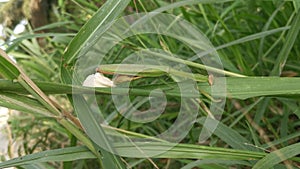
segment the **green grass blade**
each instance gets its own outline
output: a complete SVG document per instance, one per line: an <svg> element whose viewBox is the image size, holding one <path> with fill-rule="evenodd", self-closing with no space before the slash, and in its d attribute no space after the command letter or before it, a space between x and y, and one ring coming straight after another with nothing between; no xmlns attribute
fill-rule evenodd
<svg viewBox="0 0 300 169"><path fill-rule="evenodd" d="M216 47L215 49L218 50L226 48L232 46L240 44L251 41L261 38L263 38L267 36L272 35L279 32L285 31L290 29L290 26L284 26L286 27L281 27L270 30L265 31L249 35L233 41L227 43ZM198 54L201 56L203 56L213 51L208 50Z"/></svg>
<svg viewBox="0 0 300 169"><path fill-rule="evenodd" d="M76 2L81 5L85 7L87 7L83 9L87 10L86 8L89 8L90 10L95 11L99 8L94 4L94 3L83 0L73 0Z"/></svg>
<svg viewBox="0 0 300 169"><path fill-rule="evenodd" d="M240 160L241 161L235 160L228 160L212 159L203 159L205 160L201 159L203 160L199 160L192 162L188 163L187 165L181 168L182 169L194 169L195 167L199 167L198 168L202 166L202 165L209 164L219 164L223 166L225 167L223 168L228 168L232 165L238 165L236 164L240 165L245 166L250 166L252 165L248 162Z"/></svg>
<svg viewBox="0 0 300 169"><path fill-rule="evenodd" d="M265 155L265 153L261 153L248 151L237 150L222 148L216 148L204 146L185 144L166 143L158 142L150 142L145 143L136 143L136 145L129 144L123 144L123 143L116 145L116 151L124 157L141 158L146 154L150 154L154 152L161 152L161 149L167 149L172 148L166 152L155 157L156 158L175 158L198 159L208 159L239 160L255 160L263 158ZM71 161L79 159L91 159L97 157L92 153L85 147L70 147L68 148L58 149L45 151L28 155L10 160L4 162L0 164L0 167L9 167L42 162L57 161ZM140 149L137 149L137 145Z"/></svg>
<svg viewBox="0 0 300 169"><path fill-rule="evenodd" d="M186 1L181 1L175 2L171 4L164 6L153 11L154 12L158 12L158 13L173 9L178 8L182 6L188 5L199 4L211 4L218 3L231 2L235 0L184 0Z"/></svg>
<svg viewBox="0 0 300 169"><path fill-rule="evenodd" d="M102 156L103 166L106 167L113 168L117 169L126 167L124 165L117 156L111 153L111 152L115 152L108 140L106 134L94 115L94 114L90 109L83 97L79 95L75 95L77 96L73 96L73 100L76 105L75 110L79 119L86 131L86 132L97 145L95 145L95 147L101 155Z"/></svg>
<svg viewBox="0 0 300 169"><path fill-rule="evenodd" d="M33 30L35 32L49 29L49 30L54 28L58 28L63 26L67 26L66 25L74 23L73 21L62 21L60 22L56 22L49 24L48 24L44 26L39 27Z"/></svg>
<svg viewBox="0 0 300 169"><path fill-rule="evenodd" d="M208 125L204 127L225 142L230 146L235 149L248 150L253 150L252 147L245 145L248 144L253 144L250 142L238 133L238 132L227 126L221 122L213 119L209 119L210 123L207 123ZM206 118L204 117L201 118L197 120L198 122L199 123L203 125L204 123ZM212 124L215 124L218 123L217 128L214 128L216 127Z"/></svg>
<svg viewBox="0 0 300 169"><path fill-rule="evenodd" d="M52 165L45 163L38 163L34 164L30 164L22 165L21 168L24 169L55 169Z"/></svg>
<svg viewBox="0 0 300 169"><path fill-rule="evenodd" d="M36 115L40 115L49 117L53 117L53 116L49 110L45 109L43 105L40 104L40 102L26 96L9 93L5 93L1 92L0 95L0 106L1 106L16 110L23 112L27 112Z"/></svg>
<svg viewBox="0 0 300 169"><path fill-rule="evenodd" d="M74 161L80 159L89 159L96 158L96 156L85 147L81 146L82 147L75 147L65 148L53 150L49 150L20 157L13 159L0 163L0 167L2 168L18 166L29 164L39 163L43 162L60 161Z"/></svg>
<svg viewBox="0 0 300 169"><path fill-rule="evenodd" d="M253 169L263 169L270 168L277 164L281 162L297 155L300 154L300 143L295 143L297 144L290 145L279 150L277 150L267 155L262 159L257 162L253 167Z"/></svg>
<svg viewBox="0 0 300 169"><path fill-rule="evenodd" d="M274 18L278 13L284 4L285 3L281 3L279 7L277 7L277 8L268 19L268 20L265 25L264 24L263 31L264 31L268 30L271 24L274 19ZM258 55L258 57L260 60L263 55L263 51L265 43L265 37L262 37L260 40Z"/></svg>
<svg viewBox="0 0 300 169"><path fill-rule="evenodd" d="M296 15L289 31L286 38L286 41L283 46L277 58L274 66L273 69L270 74L272 76L279 76L281 73L292 48L293 48L295 42L298 36L300 29L300 14L299 11Z"/></svg>
<svg viewBox="0 0 300 169"><path fill-rule="evenodd" d="M172 61L183 64L199 69L200 69L213 72L220 74L223 74L228 76L237 77L245 77L247 76L231 72L217 68L210 66L193 62L189 60L185 60L180 58L172 57L168 57L170 56L161 53L150 51L152 50L145 49L147 50L143 50L144 53L150 54L157 57ZM199 55L202 55L202 53L199 53ZM207 51L209 51L208 49Z"/></svg>
<svg viewBox="0 0 300 169"><path fill-rule="evenodd" d="M230 77L226 77L227 86L227 90L226 97L240 99L244 99L261 96L300 96L300 88L298 84L300 84L300 78L276 77L248 77L242 78ZM45 93L50 94L72 94L72 86L76 93L90 93L95 91L90 88L79 86L75 86L64 84L55 83L49 82L35 82ZM28 92L24 90L20 84L13 82L9 80L0 80L0 89L9 92L15 92L21 94L28 94ZM181 97L179 89L175 83L171 83L167 85L163 84L155 86L162 89L167 96ZM141 96L148 96L153 89L150 85L149 87L145 86L141 87L140 86L131 88L130 95ZM211 88L209 84L205 82L206 83L198 83L199 88L203 91L207 93L211 93ZM111 94L111 88L96 88L95 90L96 94ZM115 87L114 92L116 94L127 94L127 89ZM214 93L221 96L224 94L216 92ZM190 95L190 97L200 97L197 95ZM219 80L216 77L215 80Z"/></svg>
<svg viewBox="0 0 300 169"><path fill-rule="evenodd" d="M273 146L276 146L283 143L284 142L286 142L290 140L296 139L300 137L300 132L296 132L298 133L293 133L285 137L280 138L275 140L271 142L269 142L263 145L260 146L265 149L269 148Z"/></svg>
<svg viewBox="0 0 300 169"><path fill-rule="evenodd" d="M288 96L299 95L300 91L300 87L299 86L300 82L300 78L278 77L251 77L241 78L229 77L231 78L226 78L227 88L227 97L231 98L244 99L261 96ZM209 92L207 84L206 86L203 86L204 90L208 92Z"/></svg>
<svg viewBox="0 0 300 169"><path fill-rule="evenodd" d="M162 151L160 150L165 150L169 149L170 150L158 155L154 158L174 158L197 159L207 159L214 158L226 160L251 160L260 159L264 157L265 153L256 152L250 151L239 150L224 148L220 148L204 146L188 144L165 143L159 142L135 142L133 146L132 143L124 143L116 144L115 147L116 150L121 156L135 158L141 158L147 154L153 154Z"/></svg>
<svg viewBox="0 0 300 169"><path fill-rule="evenodd" d="M8 45L10 46L5 50L8 52L12 51L23 41L27 39L39 38L46 37L66 37L70 36L72 37L76 35L73 33L42 33L40 34L26 34L22 35L11 42L13 43Z"/></svg>
<svg viewBox="0 0 300 169"><path fill-rule="evenodd" d="M78 56L79 52L84 52L85 51L81 51L82 49L90 40L95 38L95 36L100 37L105 32L107 28L107 24L108 24L115 20L121 13L128 4L131 1L127 0L110 0L112 1L107 1L95 14L80 30L78 33L70 43L63 57L64 57L64 62L68 64L69 64L74 61L74 59Z"/></svg>
<svg viewBox="0 0 300 169"><path fill-rule="evenodd" d="M294 157L300 152L299 147L300 149L299 143L289 146L277 151L273 152L269 154L250 151L236 150L225 148L216 148L204 146L187 144L162 143L162 142L149 142L147 143L134 143L137 145L128 144L118 144L115 148L118 153L125 157L140 158L145 154L156 152L160 152L162 148L163 149L170 149L168 148L173 147L168 151L155 157L158 158L174 158L197 159L207 159L230 160L255 160L262 159L260 163L260 160L256 165L257 168L265 167L267 168L276 164L288 158ZM70 161L80 159L91 159L97 157L92 153L85 147L72 147L68 148L54 150L50 150L33 154L28 155L0 163L0 167L8 167L29 164L42 162L57 161ZM299 158L294 158L290 160L299 161ZM278 154L279 153L284 156L279 157ZM141 149L137 149L136 146L137 146Z"/></svg>
<svg viewBox="0 0 300 169"><path fill-rule="evenodd" d="M292 0L294 7L296 12L299 12L300 6L300 1L296 0Z"/></svg>
<svg viewBox="0 0 300 169"><path fill-rule="evenodd" d="M0 51L0 55L4 57L0 57L0 74L6 78L9 79L13 80L17 78L20 74L19 70L9 61L5 58L6 54L1 48Z"/></svg>
<svg viewBox="0 0 300 169"><path fill-rule="evenodd" d="M109 24L115 20L121 13L131 0L112 0L106 2L80 30L77 34L72 40L69 44L63 56L63 61L61 67L61 79L63 83L72 84L72 69L74 62L77 58L79 53L83 53L88 52L82 50L84 46L88 45L92 45L95 41L95 37L100 38L103 33L108 29Z"/></svg>

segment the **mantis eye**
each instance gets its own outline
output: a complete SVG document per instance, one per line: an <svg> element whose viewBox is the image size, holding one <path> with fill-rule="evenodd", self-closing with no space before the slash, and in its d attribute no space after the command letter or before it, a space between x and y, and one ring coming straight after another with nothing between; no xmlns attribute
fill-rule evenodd
<svg viewBox="0 0 300 169"><path fill-rule="evenodd" d="M102 74L97 72L97 73L90 75L84 80L83 85L83 86L90 87L115 87L115 84L110 79L106 77Z"/></svg>

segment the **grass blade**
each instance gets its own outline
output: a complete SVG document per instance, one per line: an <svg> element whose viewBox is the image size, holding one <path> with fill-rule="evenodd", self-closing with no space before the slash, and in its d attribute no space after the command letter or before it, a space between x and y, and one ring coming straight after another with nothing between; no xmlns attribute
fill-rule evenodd
<svg viewBox="0 0 300 169"><path fill-rule="evenodd" d="M300 15L299 11L296 15L289 31L286 38L286 41L283 46L277 58L274 66L272 71L270 75L273 76L278 76L281 74L282 70L285 65L287 59L290 53L291 49L292 49L297 38L300 30Z"/></svg>
<svg viewBox="0 0 300 169"><path fill-rule="evenodd" d="M14 50L21 42L27 39L39 38L46 37L70 37L68 36L72 37L76 35L73 33L43 33L41 34L25 34L19 37L12 41L12 44L9 44L9 46L6 50L9 54L9 52Z"/></svg>
<svg viewBox="0 0 300 169"><path fill-rule="evenodd" d="M262 159L257 162L253 167L253 169L261 169L270 168L277 164L281 162L297 155L300 154L300 143L296 143L296 144L291 145L283 148L279 150L273 152L267 155Z"/></svg>
<svg viewBox="0 0 300 169"><path fill-rule="evenodd" d="M210 125L204 126L204 127L217 136L222 140L228 144L233 148L235 149L248 150L252 150L252 147L245 145L247 144L251 144L251 142L250 142L238 133L238 132L227 126L221 122L213 119L208 119L212 122L206 124L213 124L218 123L217 128L214 127L216 126L208 126ZM203 117L197 120L200 124L204 125L205 119L207 118Z"/></svg>
<svg viewBox="0 0 300 169"><path fill-rule="evenodd" d="M49 110L45 109L38 101L34 100L31 98L21 95L14 94L10 93L2 93L1 91L0 96L0 106L1 106L16 110L23 112L27 112L36 115L40 115L48 117L53 117L53 116Z"/></svg>
<svg viewBox="0 0 300 169"><path fill-rule="evenodd" d="M0 167L2 168L18 166L22 165L38 163L42 162L61 161L72 161L80 159L89 159L96 158L96 156L85 147L81 146L82 147L74 147L58 149L54 150L50 150L37 153L31 154L21 157L13 159L0 163Z"/></svg>
<svg viewBox="0 0 300 169"><path fill-rule="evenodd" d="M143 158L144 155L150 153L161 152L161 149L170 149L168 148L173 147L168 151L155 157L157 158L175 158L198 159L208 159L239 160L255 160L263 158L266 154L264 153L253 152L249 151L235 150L223 148L216 148L204 146L185 144L166 143L158 142L144 143L140 143L135 143L138 145L126 144L120 144L116 145L116 151L125 157L138 158ZM72 147L60 149L52 150L45 151L28 155L10 160L4 162L0 164L0 167L9 167L42 162L57 161L70 161L80 159L91 159L97 157L92 153L85 147ZM137 149L136 146L140 147L142 149Z"/></svg>
<svg viewBox="0 0 300 169"><path fill-rule="evenodd" d="M226 97L231 98L244 99L261 96L300 96L300 88L298 84L300 83L300 78L296 77L292 78L284 77L247 77L243 78L231 77L226 77L227 86L227 90ZM72 94L72 87L77 94L90 93L95 91L90 88L79 86L74 86L66 84L62 84L49 82L35 82L45 93L50 94ZM28 94L28 92L23 90L22 86L20 84L12 82L11 80L0 80L0 89L9 92L13 92L21 94ZM169 83L168 85L161 84L157 86L162 89L167 96L180 97L180 92L176 84ZM148 96L153 89L151 86L134 87L130 89L130 95L141 96ZM199 88L203 91L207 93L211 93L211 88L209 84L205 82L206 83L198 83ZM111 94L111 88L96 88L95 90L96 94ZM127 94L127 89L115 87L114 92L116 94ZM190 95L190 97L198 97L200 96L194 95ZM222 97L223 94L224 93L219 93ZM215 80L219 80L216 77ZM219 94L215 92L217 96Z"/></svg>
<svg viewBox="0 0 300 169"><path fill-rule="evenodd" d="M104 168L109 168L107 167L114 169L125 168L125 166L124 165L116 155L112 154L115 150L112 147L106 136L106 134L94 115L94 114L90 109L83 97L79 95L75 95L77 96L73 96L73 100L76 105L75 110L81 123L82 123L84 128L85 128L86 132L97 145L95 145L95 149L97 149L100 154L101 154Z"/></svg>
<svg viewBox="0 0 300 169"><path fill-rule="evenodd" d="M199 4L209 4L220 3L231 2L234 0L184 0L186 1L181 1L175 2L171 4L164 6L153 11L153 12L157 12L158 13L162 12L176 8L178 8L182 6L188 5Z"/></svg>
<svg viewBox="0 0 300 169"><path fill-rule="evenodd" d="M286 96L299 95L300 91L299 82L300 84L300 78L277 77L251 77L241 78L229 77L231 78L226 78L227 88L227 97L231 98L244 99L261 96ZM203 90L208 91L208 86L203 86Z"/></svg>
<svg viewBox="0 0 300 169"><path fill-rule="evenodd" d="M1 75L8 79L12 80L16 79L19 75L20 73L18 69L8 60L4 56L6 56L6 54L1 48L0 50L0 55L1 55L4 57L0 57L0 69Z"/></svg>
<svg viewBox="0 0 300 169"><path fill-rule="evenodd" d="M84 52L85 51L81 51L83 47L97 35L97 37L101 37L102 34L108 29L107 24L108 24L114 21L120 14L128 4L131 1L127 0L110 0L112 1L107 1L96 13L80 30L78 33L70 43L69 46L63 56L65 61L65 63L69 64L74 61L74 59L78 56L79 52Z"/></svg>
<svg viewBox="0 0 300 169"><path fill-rule="evenodd" d="M159 142L135 142L135 145L124 143L120 144L116 144L115 148L121 156L136 158L141 158L147 154L153 154L162 150L171 149L164 153L157 155L156 158L175 158L196 159L207 159L214 158L232 160L251 160L260 159L265 156L265 153L256 152L250 151L238 150L212 147L196 145L188 144L165 143ZM139 147L139 149L136 148Z"/></svg>

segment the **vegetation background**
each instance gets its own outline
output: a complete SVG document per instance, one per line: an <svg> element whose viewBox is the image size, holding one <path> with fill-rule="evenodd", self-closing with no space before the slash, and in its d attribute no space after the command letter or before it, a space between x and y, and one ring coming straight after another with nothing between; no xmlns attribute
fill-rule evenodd
<svg viewBox="0 0 300 169"><path fill-rule="evenodd" d="M227 168L300 168L300 162L300 108L299 104L300 84L299 74L300 52L299 30L300 26L300 2L296 0L237 0L187 0L183 1L169 0L126 0L122 1L112 0L103 1L99 0L64 0L48 1L13 0L1 4L0 19L4 26L3 48L17 63L10 62L5 53L1 51L0 70L0 105L19 111L19 115L12 115L9 120L11 140L22 140L22 145L18 148L19 155L24 157L6 161L3 156L0 167L37 168L148 168L208 168L212 169ZM76 60L76 52L94 35L93 29L104 29L100 21L111 21L126 14L159 11L181 17L195 25L205 34L216 48L226 71L233 74L226 77L228 91L224 114L217 129L207 142L199 144L198 137L203 125L202 117L207 115L210 101L209 92L210 88L207 82L199 83L207 94L201 97L199 118L183 141L168 152L153 158L141 158L134 153L134 147L126 146L121 157L109 153L99 147L81 130L73 108L71 95L72 89L69 75ZM180 99L175 96L177 91L166 91L168 98L168 108L160 118L148 125L143 125L131 122L122 117L111 102L110 89L96 89L101 111L112 126L129 136L150 137L168 129L177 116ZM185 45L170 37L140 35L138 38L134 37L124 40L111 51L106 59L106 63L119 63L132 51L142 48L156 48L189 57L193 54ZM143 78L132 82L131 87L138 90L132 90L131 97L147 96L154 87L168 87L173 80L165 76L158 78ZM28 21L25 32L18 34L13 34L13 28L23 19ZM149 146L148 151L156 151L157 147L167 147L168 143L161 142ZM192 72L207 75L206 71L191 66ZM92 132L101 133L102 125L94 124L96 126ZM148 108L150 104L146 103L140 106L141 110ZM105 134L97 139L106 140ZM87 107L86 112L93 114ZM234 77L238 74L246 77ZM10 146L8 154L13 150ZM199 60L195 64L202 64ZM80 90L87 90L79 86Z"/></svg>

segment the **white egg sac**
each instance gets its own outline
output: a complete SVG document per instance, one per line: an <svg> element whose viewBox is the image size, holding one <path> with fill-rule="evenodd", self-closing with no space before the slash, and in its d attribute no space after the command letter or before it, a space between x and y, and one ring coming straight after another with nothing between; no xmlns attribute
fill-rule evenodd
<svg viewBox="0 0 300 169"><path fill-rule="evenodd" d="M113 81L106 77L102 74L97 72L97 73L90 75L84 80L83 85L83 86L90 87L115 87L115 83L114 85Z"/></svg>

